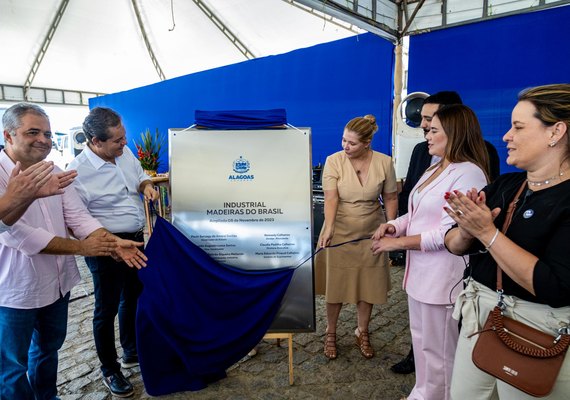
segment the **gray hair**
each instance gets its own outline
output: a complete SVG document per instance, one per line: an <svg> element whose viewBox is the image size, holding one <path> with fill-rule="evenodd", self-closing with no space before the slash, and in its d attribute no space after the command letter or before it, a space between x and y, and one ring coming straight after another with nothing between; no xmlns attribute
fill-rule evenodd
<svg viewBox="0 0 570 400"><path fill-rule="evenodd" d="M2 118L2 123L5 131L7 131L11 136L15 135L15 131L22 125L21 121L24 116L29 113L44 117L49 121L49 117L43 109L37 105L25 102L21 102L14 105L7 109L4 114Z"/></svg>

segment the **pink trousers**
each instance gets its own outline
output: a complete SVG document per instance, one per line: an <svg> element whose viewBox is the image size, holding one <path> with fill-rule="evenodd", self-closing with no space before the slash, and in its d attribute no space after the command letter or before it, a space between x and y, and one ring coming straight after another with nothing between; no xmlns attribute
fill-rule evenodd
<svg viewBox="0 0 570 400"><path fill-rule="evenodd" d="M416 374L416 384L407 399L412 400L449 400L451 379L455 352L458 340L458 322L452 318L453 309L446 305L436 305L419 302L408 296L410 324L414 354Z"/></svg>

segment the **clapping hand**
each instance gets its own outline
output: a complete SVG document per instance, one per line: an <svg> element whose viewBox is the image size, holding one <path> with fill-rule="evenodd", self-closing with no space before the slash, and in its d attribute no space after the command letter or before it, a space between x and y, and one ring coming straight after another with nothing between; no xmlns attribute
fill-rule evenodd
<svg viewBox="0 0 570 400"><path fill-rule="evenodd" d="M7 186L6 193L10 193L14 196L16 201L21 202L29 201L37 198L46 197L54 195L63 194L63 189L72 183L77 175L77 171L69 171L56 174L52 174L54 167L53 162L42 161L32 165L22 172L20 162L17 162L12 172Z"/></svg>
<svg viewBox="0 0 570 400"><path fill-rule="evenodd" d="M120 238L116 238L116 244L117 246L113 255L114 258L124 261L129 267L134 267L140 269L147 266L146 261L148 260L144 253L137 248L142 245L143 247L144 243Z"/></svg>
<svg viewBox="0 0 570 400"><path fill-rule="evenodd" d="M496 208L492 210L486 205L486 197L484 192L477 193L477 189L473 188L464 194L458 191L446 193L445 197L449 207L444 207L444 209L451 218L458 224L461 237L467 240L477 237L486 230L491 229L495 229L493 222L500 212L501 208Z"/></svg>
<svg viewBox="0 0 570 400"><path fill-rule="evenodd" d="M103 256L111 256L115 252L117 245L116 237L108 232L101 230L101 232L97 231L97 234L92 234L83 240L79 241L80 247L78 254L88 257Z"/></svg>

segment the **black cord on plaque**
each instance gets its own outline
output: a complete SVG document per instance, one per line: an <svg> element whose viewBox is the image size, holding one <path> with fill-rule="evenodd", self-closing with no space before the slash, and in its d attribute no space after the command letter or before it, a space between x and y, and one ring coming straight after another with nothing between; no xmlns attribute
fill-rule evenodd
<svg viewBox="0 0 570 400"><path fill-rule="evenodd" d="M323 248L320 248L314 252L312 252L310 256L309 256L298 264L297 266L293 267L293 269L296 269L302 266L302 265L321 251L325 249L333 248L360 241L365 240L370 240L370 237L363 237L365 238L361 238L348 241L333 245L327 246Z"/></svg>

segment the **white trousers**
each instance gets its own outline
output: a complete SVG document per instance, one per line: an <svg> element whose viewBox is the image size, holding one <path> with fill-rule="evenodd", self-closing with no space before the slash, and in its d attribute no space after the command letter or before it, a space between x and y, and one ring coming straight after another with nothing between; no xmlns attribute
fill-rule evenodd
<svg viewBox="0 0 570 400"><path fill-rule="evenodd" d="M454 317L458 318L460 312L463 318L461 330L455 358L451 387L451 395L453 400L486 400L490 399L511 400L526 400L536 399L480 370L473 364L471 355L478 336L466 337L480 329L484 324L490 311L497 303L497 296L496 292L475 281L471 280L465 290L461 292L457 299L455 308ZM554 308L545 305L528 302L513 296L505 296L504 300L507 306L505 315L540 330L556 336L558 329L568 325L570 321L570 307ZM541 399L570 399L570 358L567 354L554 388L551 394Z"/></svg>
<svg viewBox="0 0 570 400"><path fill-rule="evenodd" d="M436 305L419 302L408 296L410 327L414 352L414 357L416 373L416 384L407 399L412 400L450 400L450 384L454 358L458 335L458 323L452 317L452 308L446 305Z"/></svg>

